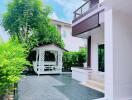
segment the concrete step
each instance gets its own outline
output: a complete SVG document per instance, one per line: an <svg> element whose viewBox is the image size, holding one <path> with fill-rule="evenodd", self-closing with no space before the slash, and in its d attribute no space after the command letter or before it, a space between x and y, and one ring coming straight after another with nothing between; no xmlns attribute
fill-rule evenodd
<svg viewBox="0 0 132 100"><path fill-rule="evenodd" d="M104 84L93 80L90 80L85 83L83 83L83 85L96 90L104 93Z"/></svg>

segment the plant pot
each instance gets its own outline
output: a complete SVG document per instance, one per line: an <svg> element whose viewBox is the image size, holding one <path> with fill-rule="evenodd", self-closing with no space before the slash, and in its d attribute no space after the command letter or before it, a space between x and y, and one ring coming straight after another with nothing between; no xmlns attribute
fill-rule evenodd
<svg viewBox="0 0 132 100"><path fill-rule="evenodd" d="M12 95L0 95L0 100L14 100L14 96Z"/></svg>
<svg viewBox="0 0 132 100"><path fill-rule="evenodd" d="M5 100L5 95L0 95L0 100Z"/></svg>

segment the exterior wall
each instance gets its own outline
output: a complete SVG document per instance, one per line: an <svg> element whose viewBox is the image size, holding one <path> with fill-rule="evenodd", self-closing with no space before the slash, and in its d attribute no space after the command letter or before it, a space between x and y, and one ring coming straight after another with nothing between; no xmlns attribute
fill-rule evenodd
<svg viewBox="0 0 132 100"><path fill-rule="evenodd" d="M72 36L72 28L70 27L65 26L61 26L61 36L65 44L65 49L69 50L70 51L79 51L80 47L84 47L86 43L86 40L84 39L79 38L75 37Z"/></svg>
<svg viewBox="0 0 132 100"><path fill-rule="evenodd" d="M131 42L132 44L132 25L131 21L132 15L129 15L126 13L121 12L114 9L112 10L110 10L106 11L105 16L105 35L106 53L105 61L106 60L105 64L108 66L106 66L105 81L105 92L107 100L128 100L132 99L132 77L131 79L132 73L132 55L131 57L132 51L132 47Z"/></svg>
<svg viewBox="0 0 132 100"><path fill-rule="evenodd" d="M132 16L116 11L114 11L113 16L114 17L113 20L114 24L113 27L114 37L113 35L114 41L114 67L114 80L115 90L114 95L115 93L115 98L116 100L125 99L131 98L132 99L132 68L132 55L131 57L132 51L132 44L131 46L132 40L132 26L131 19L132 21Z"/></svg>
<svg viewBox="0 0 132 100"><path fill-rule="evenodd" d="M103 3L105 1L103 0L99 0L99 3Z"/></svg>
<svg viewBox="0 0 132 100"><path fill-rule="evenodd" d="M99 24L105 23L104 22L104 11L103 11L99 13Z"/></svg>
<svg viewBox="0 0 132 100"><path fill-rule="evenodd" d="M98 69L98 45L100 44L104 44L104 32L101 26L98 30L97 28L97 32L92 34L91 37L91 60L92 74L92 80L93 80L103 83L104 81L104 72L99 72Z"/></svg>

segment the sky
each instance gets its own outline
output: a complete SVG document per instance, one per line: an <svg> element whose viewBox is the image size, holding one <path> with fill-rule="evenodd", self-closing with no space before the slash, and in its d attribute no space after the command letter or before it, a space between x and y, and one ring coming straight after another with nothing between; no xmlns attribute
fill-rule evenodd
<svg viewBox="0 0 132 100"><path fill-rule="evenodd" d="M50 6L51 6L51 7L53 11L52 17L56 19L62 20L65 21L71 22L73 18L73 12L78 8L84 3L83 0L43 0L44 4L46 4Z"/></svg>
<svg viewBox="0 0 132 100"><path fill-rule="evenodd" d="M52 9L52 14L50 16L51 18L62 21L69 22L71 23L73 18L73 12L84 3L83 0L43 0L44 5L49 5ZM7 4L12 0L0 0L0 18L5 11L6 11L7 7ZM8 38L9 37L4 34L4 30L1 26L0 28L0 34L4 39L4 40Z"/></svg>

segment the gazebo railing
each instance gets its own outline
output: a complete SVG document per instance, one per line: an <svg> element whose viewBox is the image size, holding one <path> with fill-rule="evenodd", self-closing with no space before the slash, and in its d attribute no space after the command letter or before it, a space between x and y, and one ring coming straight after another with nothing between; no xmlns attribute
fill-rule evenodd
<svg viewBox="0 0 132 100"><path fill-rule="evenodd" d="M34 69L36 73L50 71L56 71L61 70L56 64L56 62L43 62L45 61L39 62L38 60L38 65L36 61L33 62ZM40 64L39 65L39 63L40 63Z"/></svg>

